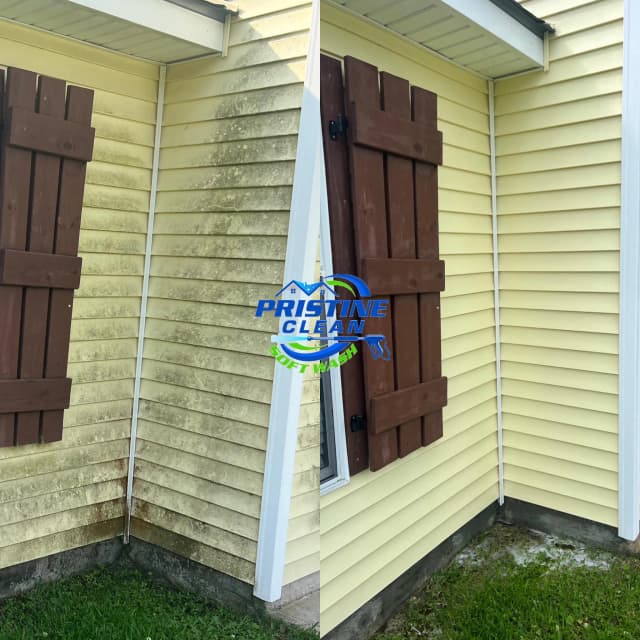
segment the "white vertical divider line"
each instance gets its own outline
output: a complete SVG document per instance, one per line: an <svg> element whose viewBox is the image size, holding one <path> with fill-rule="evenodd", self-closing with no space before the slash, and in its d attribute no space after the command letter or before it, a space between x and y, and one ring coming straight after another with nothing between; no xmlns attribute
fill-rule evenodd
<svg viewBox="0 0 640 640"><path fill-rule="evenodd" d="M153 155L151 184L145 252L142 293L139 324L133 402L126 499L126 519L124 535L124 543L128 544L130 538L136 447L142 370L146 324L152 250L157 193L160 150L166 78L166 65L162 64L159 69L156 120Z"/></svg>
<svg viewBox="0 0 640 640"><path fill-rule="evenodd" d="M500 313L499 262L497 199L496 156L495 133L495 107L494 82L491 78L488 82L489 104L490 141L491 200L492 220L493 270L494 305L495 339L496 377L497 421L498 456L499 500L500 505L504 504L504 471L503 438L502 382L501 363L501 336Z"/></svg>
<svg viewBox="0 0 640 640"><path fill-rule="evenodd" d="M298 425L302 392L302 376L300 372L275 364L258 539L254 595L268 603L280 599L283 585ZM322 154L320 112L319 0L313 0L313 7L309 49L300 120L283 282L300 279L310 282L315 279L318 240L320 232L320 199Z"/></svg>
<svg viewBox="0 0 640 640"><path fill-rule="evenodd" d="M640 532L640 407L639 403L640 385L640 198L640 125L638 121L640 110L640 84L637 79L640 72L640 14L637 0L624 0L623 46L622 135L621 167L620 287L619 322L619 451L618 535L624 539L635 540Z"/></svg>

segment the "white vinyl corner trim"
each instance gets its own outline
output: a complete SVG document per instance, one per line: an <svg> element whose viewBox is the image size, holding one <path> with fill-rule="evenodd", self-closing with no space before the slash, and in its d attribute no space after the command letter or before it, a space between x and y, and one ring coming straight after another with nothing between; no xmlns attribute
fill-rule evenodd
<svg viewBox="0 0 640 640"><path fill-rule="evenodd" d="M133 402L126 499L126 518L124 536L125 545L129 542L131 526L134 475L136 454L138 420L144 347L152 250L157 192L160 149L166 78L166 65L160 65L159 74L155 131L148 219L145 251L142 292L138 336Z"/></svg>
<svg viewBox="0 0 640 640"><path fill-rule="evenodd" d="M622 101L622 165L620 251L619 355L619 468L618 531L621 538L634 541L640 533L640 308L640 124L638 118L640 111L640 84L638 80L640 72L640 6L636 0L624 0L623 86Z"/></svg>
<svg viewBox="0 0 640 640"><path fill-rule="evenodd" d="M75 4L137 25L146 28L175 37L190 43L205 47L213 51L219 52L223 50L225 23L195 12L166 0L70 0Z"/></svg>
<svg viewBox="0 0 640 640"><path fill-rule="evenodd" d="M493 276L495 337L496 381L497 413L498 465L499 487L499 505L504 504L504 471L503 438L502 382L501 363L500 291L499 286L499 256L498 233L497 197L496 158L495 131L495 103L494 80L488 80L489 104L490 138L491 201L492 213Z"/></svg>
<svg viewBox="0 0 640 640"><path fill-rule="evenodd" d="M302 392L302 375L297 371L275 364L258 540L254 594L264 601L273 602L280 599L283 585L298 425ZM320 230L321 147L319 79L319 0L314 0L307 67L301 111L284 273L284 283L296 279L313 282L317 259L317 248Z"/></svg>

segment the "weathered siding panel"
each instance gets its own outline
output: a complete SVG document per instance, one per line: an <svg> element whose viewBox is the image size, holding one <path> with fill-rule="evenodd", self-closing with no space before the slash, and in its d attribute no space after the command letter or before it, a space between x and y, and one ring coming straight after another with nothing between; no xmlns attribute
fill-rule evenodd
<svg viewBox="0 0 640 640"><path fill-rule="evenodd" d="M609 0L605 2L529 0L523 5L556 27L556 34L550 41L550 70L496 82L496 121L503 374L505 492L510 496L615 526L617 522L618 322L621 74L622 60L622 0Z"/></svg>
<svg viewBox="0 0 640 640"><path fill-rule="evenodd" d="M122 534L137 336L151 170L158 69L156 65L145 63L3 21L0 22L0 64L18 66L95 89L93 124L96 129L94 161L88 165L79 253L83 256L82 282L74 303L69 373L73 380L71 408L65 414L64 439L58 443L0 450L0 568Z"/></svg>
<svg viewBox="0 0 640 640"><path fill-rule="evenodd" d="M310 2L242 0L239 17L232 21L228 57L209 57L168 68L145 354L135 488L133 533L249 583L253 583L274 362L269 354L269 337L275 327L253 318L257 298L272 296L282 284L300 110L311 19ZM303 409L291 532L293 543L308 533L308 493L318 488L317 477L305 472L313 449L313 412ZM303 550L292 550L286 576L296 578L309 573ZM313 408L314 389L305 383L305 406Z"/></svg>
<svg viewBox="0 0 640 640"><path fill-rule="evenodd" d="M402 40L334 8L322 6L321 48L331 55L341 57L349 53L438 94L438 126L444 137L444 163L439 173L440 244L442 257L446 261L447 283L442 299L443 374L449 377L449 404L445 411L444 437L433 445L417 451L375 473L365 471L354 476L349 485L321 498L321 632L325 634L498 497L495 343L493 300L488 101L486 82Z"/></svg>

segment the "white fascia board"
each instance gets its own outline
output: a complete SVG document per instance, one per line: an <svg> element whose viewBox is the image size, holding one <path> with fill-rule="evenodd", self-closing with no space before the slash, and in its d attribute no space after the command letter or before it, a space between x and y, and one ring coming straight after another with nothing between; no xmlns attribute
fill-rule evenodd
<svg viewBox="0 0 640 640"><path fill-rule="evenodd" d="M544 66L544 38L535 34L489 0L441 0L441 2L510 46L532 61L537 66Z"/></svg>
<svg viewBox="0 0 640 640"><path fill-rule="evenodd" d="M204 47L217 52L223 51L224 23L213 18L201 14L164 0L69 0L75 4L137 25L146 28L178 38L184 41Z"/></svg>
<svg viewBox="0 0 640 640"><path fill-rule="evenodd" d="M634 541L640 533L640 329L640 127L638 120L640 109L640 84L636 80L640 72L640 7L635 0L625 0L624 6L622 124L622 177L621 194L619 348L619 466L618 531L621 538Z"/></svg>
<svg viewBox="0 0 640 640"><path fill-rule="evenodd" d="M257 551L254 595L268 603L280 599L283 585L288 537L288 531L303 377L300 372L275 364L267 445ZM314 0L313 7L309 49L300 120L283 283L296 279L312 282L315 278L318 242L320 231L321 170L322 162L320 116L319 0Z"/></svg>

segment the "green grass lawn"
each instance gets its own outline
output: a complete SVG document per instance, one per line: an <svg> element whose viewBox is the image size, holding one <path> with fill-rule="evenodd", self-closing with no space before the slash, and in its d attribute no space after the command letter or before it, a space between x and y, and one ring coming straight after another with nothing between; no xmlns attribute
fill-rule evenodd
<svg viewBox="0 0 640 640"><path fill-rule="evenodd" d="M427 639L458 640L606 640L640 639L640 561L635 558L619 557L586 549L572 543L503 526L499 526L462 554L447 568L432 577L422 592L412 599L375 640L423 640Z"/></svg>
<svg viewBox="0 0 640 640"><path fill-rule="evenodd" d="M98 570L86 575L68 579L38 588L22 596L0 603L0 640L33 640L43 638L50 640L311 640L318 637L314 633L293 629L273 620L255 618L212 605L190 594L173 590L159 585L143 574L128 568Z"/></svg>

